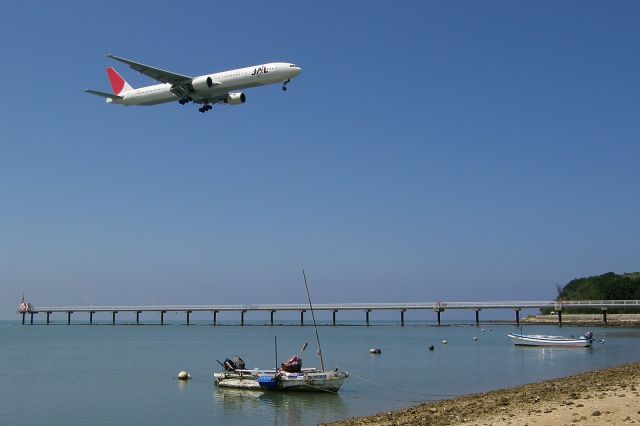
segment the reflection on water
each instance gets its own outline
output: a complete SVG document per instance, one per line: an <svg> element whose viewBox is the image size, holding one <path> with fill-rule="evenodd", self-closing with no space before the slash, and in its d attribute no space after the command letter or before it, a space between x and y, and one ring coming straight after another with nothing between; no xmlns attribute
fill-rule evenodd
<svg viewBox="0 0 640 426"><path fill-rule="evenodd" d="M231 414L247 410L261 412L261 424L267 419L272 419L274 424L300 425L314 423L320 423L337 418L348 417L347 408L339 394L334 394L318 392L292 392L268 391L245 389L221 388L215 386L213 394L214 402L217 406L221 401L225 411Z"/></svg>

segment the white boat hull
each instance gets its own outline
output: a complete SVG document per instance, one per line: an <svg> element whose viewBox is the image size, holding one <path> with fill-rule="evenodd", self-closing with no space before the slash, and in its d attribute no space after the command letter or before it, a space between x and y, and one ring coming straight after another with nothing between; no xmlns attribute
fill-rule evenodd
<svg viewBox="0 0 640 426"><path fill-rule="evenodd" d="M343 371L318 371L314 369L304 370L299 373L290 373L282 371L277 372L274 370L240 370L225 372L214 373L216 384L220 387L228 388L262 390L297 391L319 391L338 392L345 379L350 375Z"/></svg>
<svg viewBox="0 0 640 426"><path fill-rule="evenodd" d="M261 388L257 380L260 375L265 374L275 374L275 370L270 371L266 370L237 370L235 371L227 371L214 373L214 377L217 385L220 387L243 389L253 389L260 390Z"/></svg>
<svg viewBox="0 0 640 426"><path fill-rule="evenodd" d="M586 338L582 336L578 338L568 338L561 336L533 335L528 335L512 333L508 333L508 337L511 338L514 344L520 346L532 346L555 347L590 347L592 344L592 339Z"/></svg>
<svg viewBox="0 0 640 426"><path fill-rule="evenodd" d="M314 373L282 373L277 379L277 388L282 390L295 391L322 391L337 392L346 378L348 377L348 373L340 371L323 371Z"/></svg>

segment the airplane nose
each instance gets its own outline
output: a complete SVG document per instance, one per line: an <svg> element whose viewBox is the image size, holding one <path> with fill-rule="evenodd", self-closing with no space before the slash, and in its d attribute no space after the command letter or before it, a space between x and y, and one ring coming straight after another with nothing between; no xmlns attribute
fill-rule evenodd
<svg viewBox="0 0 640 426"><path fill-rule="evenodd" d="M296 66L296 67L293 68L295 72L296 77L299 73L300 75L301 70L302 70L301 68Z"/></svg>

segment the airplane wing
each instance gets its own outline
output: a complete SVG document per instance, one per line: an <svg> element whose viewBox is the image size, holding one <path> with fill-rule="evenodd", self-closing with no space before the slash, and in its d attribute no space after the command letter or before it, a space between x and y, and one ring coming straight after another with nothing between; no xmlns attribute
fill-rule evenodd
<svg viewBox="0 0 640 426"><path fill-rule="evenodd" d="M174 85L182 85L191 82L194 78L189 76L178 74L149 66L126 59L109 54L105 55L117 61L127 64L131 68L161 83L168 83Z"/></svg>
<svg viewBox="0 0 640 426"><path fill-rule="evenodd" d="M87 89L83 91L85 92L114 100L120 99L124 99L123 98L122 96L115 95L108 93L93 90Z"/></svg>

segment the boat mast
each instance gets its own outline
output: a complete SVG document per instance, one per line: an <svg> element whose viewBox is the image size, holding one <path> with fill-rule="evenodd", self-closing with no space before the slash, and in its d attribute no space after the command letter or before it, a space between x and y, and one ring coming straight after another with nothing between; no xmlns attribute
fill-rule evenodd
<svg viewBox="0 0 640 426"><path fill-rule="evenodd" d="M313 307L311 301L309 290L307 282L306 275L304 269L303 270L303 274L306 290L308 297L309 304L312 316L318 347L318 351L320 359L322 372L323 370L324 372L324 368L322 352L316 323L315 318Z"/></svg>

